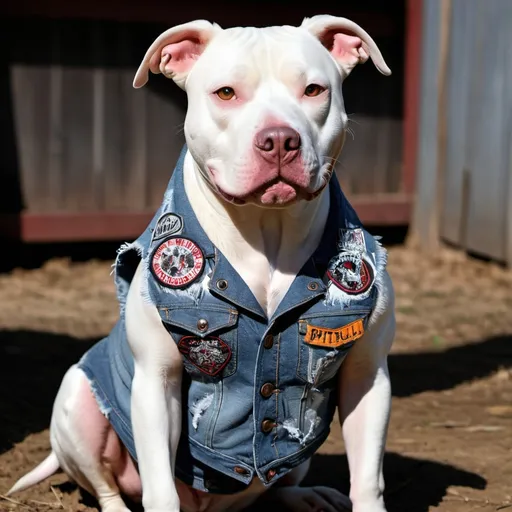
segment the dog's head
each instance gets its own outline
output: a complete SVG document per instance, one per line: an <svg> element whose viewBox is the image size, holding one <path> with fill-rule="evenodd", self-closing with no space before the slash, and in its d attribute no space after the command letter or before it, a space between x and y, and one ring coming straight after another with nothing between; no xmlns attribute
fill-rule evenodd
<svg viewBox="0 0 512 512"><path fill-rule="evenodd" d="M318 195L329 181L335 160L342 149L347 122L342 93L342 82L356 65L371 58L379 71L387 76L391 73L373 39L358 25L344 18L322 15L305 19L300 27L285 26L261 28L239 27L224 30L215 24L200 20L174 27L161 34L149 48L134 79L134 87L140 88L148 81L148 72L162 73L187 91L189 103L185 123L186 142L204 177L214 190L226 200L236 204L251 203L266 207L288 206L300 199L310 200Z"/></svg>

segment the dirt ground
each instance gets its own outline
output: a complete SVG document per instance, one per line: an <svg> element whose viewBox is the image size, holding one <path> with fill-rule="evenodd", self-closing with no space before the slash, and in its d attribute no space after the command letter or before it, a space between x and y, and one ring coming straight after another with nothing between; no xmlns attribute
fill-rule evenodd
<svg viewBox="0 0 512 512"><path fill-rule="evenodd" d="M512 508L512 273L490 264L447 250L435 259L401 247L390 248L390 269L397 293L398 334L389 362L393 385L393 408L385 461L386 497L389 512L447 511L451 512L490 511ZM37 270L15 270L0 277L0 494L5 493L15 480L45 457L49 451L48 426L53 399L64 371L96 340L108 331L116 319L117 309L108 261L73 262L54 258ZM96 511L95 501L68 482L64 474L59 474L9 501L0 498L0 511ZM346 492L348 488L348 469L339 427L336 423L330 437L315 460L308 482L334 486Z"/></svg>

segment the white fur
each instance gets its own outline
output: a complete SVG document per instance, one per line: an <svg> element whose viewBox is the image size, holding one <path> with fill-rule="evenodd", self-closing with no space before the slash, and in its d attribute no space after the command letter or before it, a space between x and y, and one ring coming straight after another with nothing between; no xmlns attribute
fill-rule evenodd
<svg viewBox="0 0 512 512"><path fill-rule="evenodd" d="M305 168L311 177L310 192L322 189L343 146L347 118L344 108L341 84L356 61L345 65L336 61L316 38L326 29L354 30L366 45L357 50L361 62L370 55L383 74L389 71L373 41L356 25L341 18L313 17L301 27L239 28L224 30L203 20L183 26L197 33L207 46L188 71L170 72L170 56L159 56L166 44L179 42L183 27L174 27L157 39L146 55L134 83L141 87L147 79L147 70L162 71L188 92L189 104L184 130L189 149L184 164L185 191L203 229L239 273L269 316L275 311L299 270L318 246L329 211L329 196L322 191L314 200L297 202L285 208L264 208L257 204L234 205L217 196L219 185L226 193L235 193L245 185L251 171L250 158L255 133L272 118L297 130L301 137ZM144 297L144 274L139 265L129 290L125 307L127 336L136 363L132 391L133 431L143 491L142 500L146 512L178 512L180 508L180 484L174 477L176 450L181 431L181 397L182 357L162 324L156 309ZM382 460L390 407L390 390L386 359L394 334L393 291L389 277L384 272L377 282L379 297L367 331L347 356L340 373L340 413L351 472L351 496L354 512L384 512ZM126 512L110 468L89 453L75 426L79 416L78 391L85 375L73 366L65 376L54 406L51 429L52 449L61 466L73 479L98 497L103 512ZM280 496L293 511L308 512L314 509L341 510L347 499L333 489L285 487L268 490L268 495ZM257 479L245 492L229 496L209 496L196 506L181 504L187 512L241 511L265 490ZM244 90L246 101L239 107L227 109L211 99L212 89L233 85ZM54 455L10 491L15 491L49 475L55 467ZM330 90L328 97L315 102L303 97L301 92L308 83L322 83ZM286 477L287 485L298 485L306 473L309 461ZM385 256L379 249L376 265L382 268ZM208 397L193 412L199 419ZM213 180L210 167L216 168ZM331 509L325 500L335 504Z"/></svg>
<svg viewBox="0 0 512 512"><path fill-rule="evenodd" d="M350 498L353 504L353 512L382 512L386 510L383 502L384 482L382 471L382 463L391 404L391 389L387 363L387 357L395 335L394 292L389 274L384 271L377 300L377 305L372 314L367 332L352 348L342 365L339 377L340 392L338 405L350 470L351 478Z"/></svg>

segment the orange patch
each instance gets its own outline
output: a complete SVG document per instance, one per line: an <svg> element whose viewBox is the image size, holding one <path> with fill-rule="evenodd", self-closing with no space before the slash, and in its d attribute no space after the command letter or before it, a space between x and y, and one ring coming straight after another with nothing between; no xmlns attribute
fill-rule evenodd
<svg viewBox="0 0 512 512"><path fill-rule="evenodd" d="M353 341L363 336L364 332L363 319L359 319L342 327L334 329L327 328L309 325L307 325L307 331L304 338L305 342L311 345L328 348L337 348Z"/></svg>

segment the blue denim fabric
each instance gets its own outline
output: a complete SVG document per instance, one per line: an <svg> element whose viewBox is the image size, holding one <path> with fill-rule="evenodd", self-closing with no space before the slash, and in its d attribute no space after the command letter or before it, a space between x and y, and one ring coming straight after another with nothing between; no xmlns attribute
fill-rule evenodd
<svg viewBox="0 0 512 512"><path fill-rule="evenodd" d="M121 247L115 266L115 277L121 309L120 319L108 337L100 341L85 354L79 364L90 380L97 401L133 458L137 460L131 425L130 392L134 369L133 358L126 340L124 306L129 285L138 263L142 260L146 290L144 296L156 306L169 335L169 343L178 342L187 335L202 340L213 336L229 347L231 355L228 363L218 375L212 376L204 373L184 357L183 406L183 425L176 465L176 475L185 482L202 491L227 494L243 490L256 475L267 486L312 456L328 436L336 405L338 370L355 340L337 348L316 346L305 341L309 327L337 329L361 318L365 327L376 300L376 289L374 281L366 294L345 297L341 302L328 300L330 282L325 277L329 262L339 253L340 230L355 230L364 235L365 257L372 266L377 279L385 263L378 261L379 244L363 229L355 212L343 194L334 175L330 184L331 208L323 237L317 251L301 270L272 317L268 318L250 290L225 257L212 243L200 226L185 193L183 179L184 148L164 196L163 203L146 230L136 242ZM205 255L205 268L201 276L187 288L177 290L162 286L149 270L151 254L163 239L151 240L159 217L168 212L179 214L184 221L180 235L194 241ZM276 388L272 393L261 391L267 382ZM219 280L225 280L228 287L218 287Z"/></svg>

